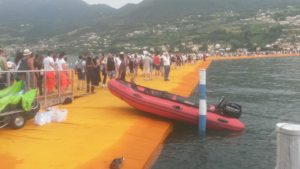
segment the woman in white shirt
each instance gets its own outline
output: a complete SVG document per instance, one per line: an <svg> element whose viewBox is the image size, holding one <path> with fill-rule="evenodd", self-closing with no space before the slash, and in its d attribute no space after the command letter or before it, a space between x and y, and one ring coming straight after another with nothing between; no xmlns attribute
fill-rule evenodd
<svg viewBox="0 0 300 169"><path fill-rule="evenodd" d="M67 73L68 68L67 63L64 58L65 54L63 51L62 53L60 53L59 57L56 61L56 64L57 68L60 81L60 91L64 91L68 88L69 82L68 71Z"/></svg>

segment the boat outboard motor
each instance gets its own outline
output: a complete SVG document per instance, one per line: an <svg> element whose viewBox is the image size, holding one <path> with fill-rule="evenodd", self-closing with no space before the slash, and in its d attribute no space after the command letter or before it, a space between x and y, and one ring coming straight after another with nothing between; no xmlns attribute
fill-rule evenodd
<svg viewBox="0 0 300 169"><path fill-rule="evenodd" d="M235 103L228 103L225 101L225 97L223 96L220 100L217 106L218 112L219 113L223 114L230 117L236 118L240 118L240 117L242 113L242 106L239 105Z"/></svg>
<svg viewBox="0 0 300 169"><path fill-rule="evenodd" d="M236 118L240 118L240 117L242 113L242 107L239 105L235 103L228 103L224 104L223 110L223 114L228 116Z"/></svg>

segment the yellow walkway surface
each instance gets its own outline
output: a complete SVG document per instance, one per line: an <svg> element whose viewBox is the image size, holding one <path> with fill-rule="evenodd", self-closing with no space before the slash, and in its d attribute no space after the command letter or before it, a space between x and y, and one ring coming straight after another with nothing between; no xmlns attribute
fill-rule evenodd
<svg viewBox="0 0 300 169"><path fill-rule="evenodd" d="M113 158L125 156L123 169L138 169L145 168L149 165L172 128L172 124L165 120L147 114L130 107L124 102L110 94L109 89L98 89L95 94L77 99L71 104L60 108L66 108L69 112L67 121L63 123L53 123L42 126L38 126L34 125L31 119L24 128L19 130L3 129L0 130L0 169L107 169ZM207 68L212 61L209 60L204 63L200 62L196 65L189 65L176 69L171 69L170 81L166 82L161 79L155 79L151 81L145 81L140 77L136 80L138 84L187 96L192 92L198 81L198 72L199 68Z"/></svg>

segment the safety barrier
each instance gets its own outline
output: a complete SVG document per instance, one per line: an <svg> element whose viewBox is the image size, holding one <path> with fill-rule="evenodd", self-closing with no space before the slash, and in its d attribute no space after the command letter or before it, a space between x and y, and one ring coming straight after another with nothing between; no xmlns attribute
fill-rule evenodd
<svg viewBox="0 0 300 169"><path fill-rule="evenodd" d="M63 103L72 101L74 97L73 90L74 86L73 83L74 79L74 75L72 70L57 71L35 70L28 70L24 71L0 71L0 90L10 85L16 81L20 80L24 81L24 90L37 89L37 98L40 103L42 107L47 107Z"/></svg>

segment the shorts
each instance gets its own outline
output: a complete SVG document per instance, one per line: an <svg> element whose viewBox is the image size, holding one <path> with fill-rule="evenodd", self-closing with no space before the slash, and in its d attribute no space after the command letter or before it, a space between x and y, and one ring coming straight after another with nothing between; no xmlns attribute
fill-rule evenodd
<svg viewBox="0 0 300 169"><path fill-rule="evenodd" d="M144 66L143 69L143 73L148 74L149 74L151 70L150 67L151 66Z"/></svg>
<svg viewBox="0 0 300 169"><path fill-rule="evenodd" d="M111 78L115 78L116 74L116 71L109 71L107 72L109 77Z"/></svg>
<svg viewBox="0 0 300 169"><path fill-rule="evenodd" d="M154 65L155 70L159 71L160 69L160 65Z"/></svg>
<svg viewBox="0 0 300 169"><path fill-rule="evenodd" d="M85 75L82 71L78 71L77 74L78 80L85 80L85 76L83 75Z"/></svg>

